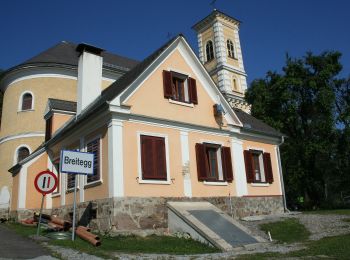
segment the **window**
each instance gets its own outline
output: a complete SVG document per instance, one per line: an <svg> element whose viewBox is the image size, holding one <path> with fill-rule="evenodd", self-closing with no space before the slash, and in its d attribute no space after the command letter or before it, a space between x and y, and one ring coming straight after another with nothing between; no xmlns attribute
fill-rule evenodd
<svg viewBox="0 0 350 260"><path fill-rule="evenodd" d="M156 180L167 181L167 168L166 155L165 138L156 136L140 135L141 151L141 162L142 180Z"/></svg>
<svg viewBox="0 0 350 260"><path fill-rule="evenodd" d="M66 174L67 176L67 190L69 190L74 189L75 185L75 175L77 174ZM77 177L77 182L78 180L78 175Z"/></svg>
<svg viewBox="0 0 350 260"><path fill-rule="evenodd" d="M198 104L197 91L196 84L196 80L186 75L171 71L163 71L163 79L164 97L178 102L187 103Z"/></svg>
<svg viewBox="0 0 350 260"><path fill-rule="evenodd" d="M32 108L32 103L33 97L32 99L32 94L28 93L26 93L22 95L22 103L21 110L23 111L27 110L31 110Z"/></svg>
<svg viewBox="0 0 350 260"><path fill-rule="evenodd" d="M213 181L211 182L226 181L231 182L233 179L232 163L231 156L231 152L230 148L214 144L204 143L196 143L196 156L197 164L198 180L201 181Z"/></svg>
<svg viewBox="0 0 350 260"><path fill-rule="evenodd" d="M88 143L87 142L87 147L86 151L94 154L93 173L93 175L88 175L87 178L87 183L90 183L95 182L100 180L100 138L98 138L94 140Z"/></svg>
<svg viewBox="0 0 350 260"><path fill-rule="evenodd" d="M29 156L30 152L28 148L26 147L20 147L17 151L17 163L21 161L27 157Z"/></svg>
<svg viewBox="0 0 350 260"><path fill-rule="evenodd" d="M208 41L206 45L206 56L207 60L206 58L207 62L208 62L214 59L214 54L213 43L212 41Z"/></svg>
<svg viewBox="0 0 350 260"><path fill-rule="evenodd" d="M250 183L271 183L275 180L273 180L273 176L271 162L271 158L270 153L263 153L262 151L256 150L245 150L244 152L244 156L246 171L247 182Z"/></svg>
<svg viewBox="0 0 350 260"><path fill-rule="evenodd" d="M239 83L238 79L234 76L232 78L232 90L235 91L239 91Z"/></svg>
<svg viewBox="0 0 350 260"><path fill-rule="evenodd" d="M51 139L52 133L52 116L51 116L47 119L46 120L46 125L45 138L45 142Z"/></svg>
<svg viewBox="0 0 350 260"><path fill-rule="evenodd" d="M233 58L235 58L234 47L233 42L229 39L228 38L227 43L228 57Z"/></svg>
<svg viewBox="0 0 350 260"><path fill-rule="evenodd" d="M60 162L59 164L60 160L59 159L55 161L53 165L55 170L57 174L56 173L57 179L58 181L56 190L52 193L56 194L60 193Z"/></svg>

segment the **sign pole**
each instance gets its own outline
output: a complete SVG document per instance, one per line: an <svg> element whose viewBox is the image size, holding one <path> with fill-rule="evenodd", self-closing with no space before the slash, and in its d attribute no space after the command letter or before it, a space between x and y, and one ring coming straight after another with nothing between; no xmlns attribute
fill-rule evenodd
<svg viewBox="0 0 350 260"><path fill-rule="evenodd" d="M77 184L77 174L74 174L75 185L74 190L73 208L73 215L72 232L72 241L76 240L75 239L75 234L76 218L76 200Z"/></svg>
<svg viewBox="0 0 350 260"><path fill-rule="evenodd" d="M37 236L39 236L40 228L41 221L42 217L42 213L44 200L45 194L43 194L42 197L41 207L40 209L39 220L37 230Z"/></svg>

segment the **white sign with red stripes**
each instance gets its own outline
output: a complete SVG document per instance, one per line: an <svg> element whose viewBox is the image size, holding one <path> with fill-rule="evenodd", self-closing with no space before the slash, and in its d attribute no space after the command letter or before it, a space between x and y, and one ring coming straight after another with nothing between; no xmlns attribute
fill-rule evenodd
<svg viewBox="0 0 350 260"><path fill-rule="evenodd" d="M49 171L41 171L36 177L34 181L35 188L39 191L38 192L42 193L43 195L51 193L57 188L58 181L56 176L53 172Z"/></svg>

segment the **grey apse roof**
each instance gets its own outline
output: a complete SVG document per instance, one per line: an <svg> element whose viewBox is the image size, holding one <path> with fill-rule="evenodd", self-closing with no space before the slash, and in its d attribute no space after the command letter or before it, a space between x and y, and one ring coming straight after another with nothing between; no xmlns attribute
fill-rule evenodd
<svg viewBox="0 0 350 260"><path fill-rule="evenodd" d="M76 51L77 44L72 43L63 41L46 50L22 63L17 66L39 63L52 63L69 65L76 66L78 65L78 60L79 52ZM103 60L103 66L106 68L126 70L129 70L139 63L138 61L104 51L102 54Z"/></svg>

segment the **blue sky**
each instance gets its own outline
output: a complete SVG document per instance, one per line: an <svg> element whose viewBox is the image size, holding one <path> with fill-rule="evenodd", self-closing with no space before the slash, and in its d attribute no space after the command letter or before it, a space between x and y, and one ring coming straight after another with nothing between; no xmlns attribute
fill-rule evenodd
<svg viewBox="0 0 350 260"><path fill-rule="evenodd" d="M73 0L48 1L36 0L31 1L7 0L1 2L1 15L0 68L6 69L24 61L62 40L78 43L83 42L90 43L114 53L140 60L143 59L166 42L168 33L175 35L182 32L193 48L197 53L197 45L196 34L190 27L209 14L213 8L210 4L212 0L178 0L174 1L158 0L139 1L133 0L122 1L102 0L97 1L87 0L83 1ZM216 8L242 21L240 33L244 62L249 82L256 78L263 77L268 70L280 70L284 63L286 52L293 57L301 57L308 51L318 54L327 50L336 50L341 52L343 56L341 61L344 66L342 76L350 76L350 21L349 17L350 1L344 0L216 0Z"/></svg>

